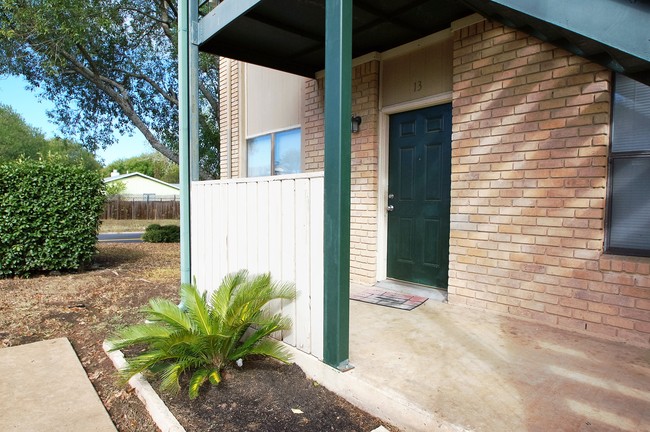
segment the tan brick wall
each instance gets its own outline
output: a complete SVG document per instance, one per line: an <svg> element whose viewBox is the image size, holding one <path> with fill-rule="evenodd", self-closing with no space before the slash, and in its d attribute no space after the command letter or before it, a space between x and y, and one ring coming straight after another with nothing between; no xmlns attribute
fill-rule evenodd
<svg viewBox="0 0 650 432"><path fill-rule="evenodd" d="M351 192L351 279L364 283L374 283L376 279L378 175L378 150L379 61L371 61L352 68L352 113L362 117L360 132L352 135ZM305 149L305 170L310 171L324 170L324 79L320 79L307 82L305 93L305 122L303 126Z"/></svg>
<svg viewBox="0 0 650 432"><path fill-rule="evenodd" d="M600 66L522 33L490 22L482 22L454 33L454 57L451 220L449 285L449 302L502 312L562 327L594 333L643 345L650 345L650 259L603 256L604 222L610 113L611 73Z"/></svg>
<svg viewBox="0 0 650 432"><path fill-rule="evenodd" d="M221 130L220 143L220 156L221 178L234 178L239 177L240 117L240 94L239 90L240 62L221 57L219 65L220 79L221 84L220 89L220 126ZM230 172L228 172L228 138L230 138L231 147L230 152L231 159ZM228 117L229 107L230 108L230 123ZM230 88L230 95L227 89Z"/></svg>
<svg viewBox="0 0 650 432"><path fill-rule="evenodd" d="M324 165L324 79L321 78L307 81L305 85L304 116L304 122L302 131L303 135L304 153L303 158L305 171L309 172L316 171L323 171Z"/></svg>

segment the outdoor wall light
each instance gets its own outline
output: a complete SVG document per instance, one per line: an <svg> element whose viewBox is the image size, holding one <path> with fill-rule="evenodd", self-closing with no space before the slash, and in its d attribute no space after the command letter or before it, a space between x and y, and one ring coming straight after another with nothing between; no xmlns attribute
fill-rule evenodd
<svg viewBox="0 0 650 432"><path fill-rule="evenodd" d="M360 125L362 121L362 118L359 116L352 116L351 119L351 132L354 133L358 133L360 129Z"/></svg>

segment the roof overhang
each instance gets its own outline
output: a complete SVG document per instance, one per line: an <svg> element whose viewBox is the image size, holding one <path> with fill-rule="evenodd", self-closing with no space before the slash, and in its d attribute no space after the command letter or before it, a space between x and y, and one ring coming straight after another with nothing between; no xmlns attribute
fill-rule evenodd
<svg viewBox="0 0 650 432"><path fill-rule="evenodd" d="M488 18L518 29L617 71L650 84L650 41L648 37L648 24L650 20L650 3L646 1L635 2L614 0L415 0L353 0L353 58L372 52L383 52L450 27L452 22L476 12ZM325 0L225 0L199 21L198 43L201 51L310 77L324 68L325 48Z"/></svg>

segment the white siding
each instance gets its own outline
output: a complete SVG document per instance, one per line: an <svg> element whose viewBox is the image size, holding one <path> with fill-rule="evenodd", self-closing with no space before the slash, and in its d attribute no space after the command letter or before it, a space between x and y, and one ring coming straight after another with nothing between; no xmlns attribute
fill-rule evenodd
<svg viewBox="0 0 650 432"><path fill-rule="evenodd" d="M191 189L191 224L192 272L200 289L211 291L216 288L225 274L246 268L253 273L270 272L274 280L295 281L298 296L295 302L288 303L284 302L271 305L272 310L281 310L293 320L293 329L281 336L285 342L322 360L323 354L323 172L285 176L199 182L193 182Z"/></svg>
<svg viewBox="0 0 650 432"><path fill-rule="evenodd" d="M128 177L117 180L125 184L126 188L122 194L125 195L137 195L141 196L144 194L153 194L163 196L170 196L174 195L178 196L180 193L178 189L159 182L154 181L145 177L142 177L138 175Z"/></svg>

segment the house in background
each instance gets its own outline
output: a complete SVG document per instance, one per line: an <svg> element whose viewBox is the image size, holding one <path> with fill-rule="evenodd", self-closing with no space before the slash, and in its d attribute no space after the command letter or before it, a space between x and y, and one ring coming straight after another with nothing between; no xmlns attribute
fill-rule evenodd
<svg viewBox="0 0 650 432"><path fill-rule="evenodd" d="M138 172L121 174L117 170L113 170L110 177L104 178L104 183L108 184L116 182L122 182L125 186L125 190L120 195L125 198L145 201L158 200L167 200L178 201L180 194L178 185L170 184Z"/></svg>
<svg viewBox="0 0 650 432"><path fill-rule="evenodd" d="M214 286L225 273L246 267L253 271L270 271L276 278L294 280L301 294L294 305L276 305L294 318L295 328L283 340L333 365L346 357L323 354L329 344L335 351L347 343L345 313L346 292L323 282L325 277L347 279L346 267L328 268L339 256L323 226L341 221L328 210L327 183L345 183L345 148L340 158L327 158L340 150L328 127L344 125L350 117L360 117L359 131L351 135L350 231L335 234L337 240L349 234L350 279L368 285L393 279L424 289L446 291L449 303L482 309L650 347L650 140L650 43L647 38L650 8L646 3L603 0L580 2L407 0L388 2L353 1L351 84L345 81L345 48L325 48L325 29L343 31L334 17L324 26L326 1L263 0L240 2L225 0L199 22L199 49L221 56L221 181L191 183L191 267L199 286ZM328 179L328 163L343 167ZM325 106L332 91L341 103ZM325 56L335 65L325 71ZM351 113L341 108L351 98Z"/></svg>

